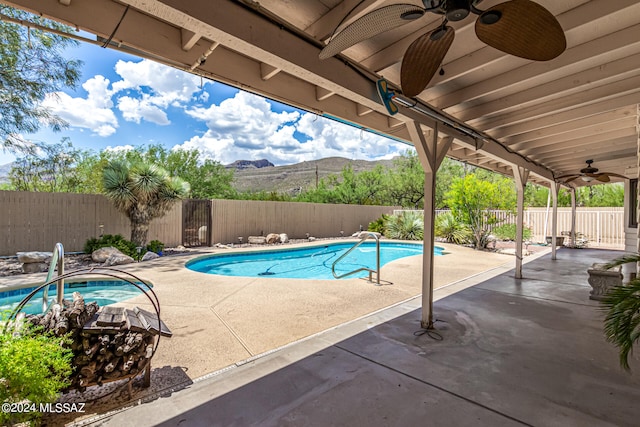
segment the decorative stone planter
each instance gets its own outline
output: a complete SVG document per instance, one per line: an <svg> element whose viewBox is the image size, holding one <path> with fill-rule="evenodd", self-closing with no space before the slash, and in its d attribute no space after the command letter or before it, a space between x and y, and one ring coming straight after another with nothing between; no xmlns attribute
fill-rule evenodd
<svg viewBox="0 0 640 427"><path fill-rule="evenodd" d="M622 285L623 276L621 270L622 266L618 266L607 270L603 269L606 264L602 263L595 263L588 269L589 277L588 282L593 289L591 290L589 298L593 300L603 300L607 292L613 287Z"/></svg>
<svg viewBox="0 0 640 427"><path fill-rule="evenodd" d="M556 245L559 246L563 246L564 244L564 236L556 236ZM552 236L546 236L546 241L547 245L551 245L552 243Z"/></svg>

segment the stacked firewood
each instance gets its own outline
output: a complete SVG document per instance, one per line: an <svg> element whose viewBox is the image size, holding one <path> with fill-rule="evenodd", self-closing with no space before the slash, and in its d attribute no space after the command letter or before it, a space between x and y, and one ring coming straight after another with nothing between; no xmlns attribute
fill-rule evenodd
<svg viewBox="0 0 640 427"><path fill-rule="evenodd" d="M32 324L41 326L59 336L69 333L71 339L70 346L74 354L73 364L75 368L70 387L82 390L90 385L111 381L136 375L145 368L153 352L154 337L155 331L142 325L136 311L107 306L100 309L96 301L86 304L80 293L74 292L72 301L64 300L62 307L56 304L44 315L30 315L26 317Z"/></svg>

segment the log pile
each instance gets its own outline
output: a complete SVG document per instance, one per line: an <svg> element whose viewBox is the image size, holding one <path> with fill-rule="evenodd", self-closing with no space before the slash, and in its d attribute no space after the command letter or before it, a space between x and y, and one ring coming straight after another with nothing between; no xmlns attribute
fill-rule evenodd
<svg viewBox="0 0 640 427"><path fill-rule="evenodd" d="M72 378L71 387L82 391L88 386L131 377L141 373L148 365L153 352L155 336L166 331L152 322L158 320L153 314L137 308L133 310L108 306L100 308L96 302L86 304L79 292L73 292L73 301L63 300L63 307L56 304L44 315L29 315L25 317L33 324L42 326L46 331L50 331L59 336L69 333L72 340L70 346L74 354L73 364L75 368ZM165 325L160 321L160 327Z"/></svg>

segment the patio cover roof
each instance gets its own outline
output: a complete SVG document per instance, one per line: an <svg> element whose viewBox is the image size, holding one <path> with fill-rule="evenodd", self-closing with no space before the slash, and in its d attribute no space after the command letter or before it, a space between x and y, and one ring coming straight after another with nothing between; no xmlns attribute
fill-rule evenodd
<svg viewBox="0 0 640 427"><path fill-rule="evenodd" d="M428 13L419 19L355 45L336 57L320 60L317 55L336 28L382 6L399 3L422 4L421 0L303 0L299 1L203 0L12 0L4 3L64 22L98 36L101 43L136 54L320 114L333 117L412 144L411 127L415 121L427 137L438 120L439 137L454 137L447 156L510 175L514 164L532 171L529 180L547 184L556 177L579 171L590 158L600 170L636 177L638 141L638 107L640 96L640 4L635 0L537 0L556 16L566 35L568 49L552 61L536 62L507 55L479 41L474 30L474 17L450 24L457 30L455 39L443 62L444 75L437 74L426 89L416 97L422 109L401 107L399 113L391 118L377 96L375 83L378 78L385 77L393 87L400 87L400 62L410 42L441 24L441 15ZM483 10L503 1L485 0L478 5ZM578 178L571 185L587 184Z"/></svg>

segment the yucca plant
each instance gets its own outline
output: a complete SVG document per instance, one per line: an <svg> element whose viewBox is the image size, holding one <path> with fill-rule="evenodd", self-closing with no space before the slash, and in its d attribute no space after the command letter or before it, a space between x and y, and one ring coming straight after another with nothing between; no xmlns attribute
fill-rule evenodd
<svg viewBox="0 0 640 427"><path fill-rule="evenodd" d="M384 233L386 237L394 239L409 240L422 240L424 237L424 221L419 212L410 211L406 211L396 215L390 216L386 222L385 233Z"/></svg>
<svg viewBox="0 0 640 427"><path fill-rule="evenodd" d="M446 212L437 216L435 220L435 236L442 238L447 242L457 244L464 244L469 242L471 237L471 231L467 225L456 219L454 215L450 212Z"/></svg>
<svg viewBox="0 0 640 427"><path fill-rule="evenodd" d="M127 215L131 223L131 240L138 246L145 246L151 220L161 217L169 211L175 202L187 196L190 190L189 184L180 178L170 177L165 170L153 164L144 162L132 163L126 161L116 160L109 163L103 170L103 184L105 196L112 201L117 209Z"/></svg>
<svg viewBox="0 0 640 427"><path fill-rule="evenodd" d="M601 304L606 313L604 324L604 330L607 340L618 347L620 365L626 370L630 370L629 358L634 346L640 339L640 278L637 277L622 286L613 287L606 295ZM636 263L640 261L640 254L633 254L620 257L605 265L606 269L629 263Z"/></svg>

